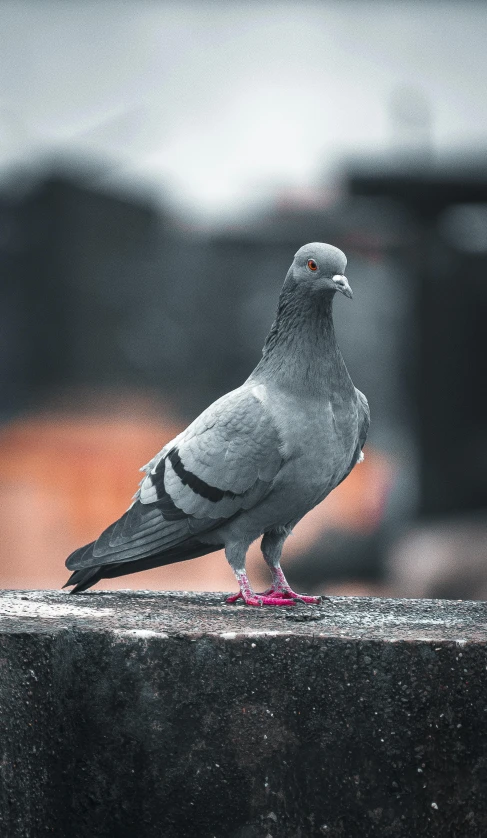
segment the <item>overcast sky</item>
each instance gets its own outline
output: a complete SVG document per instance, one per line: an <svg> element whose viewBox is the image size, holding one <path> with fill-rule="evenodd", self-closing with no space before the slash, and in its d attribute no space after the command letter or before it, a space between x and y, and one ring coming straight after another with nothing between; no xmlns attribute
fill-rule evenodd
<svg viewBox="0 0 487 838"><path fill-rule="evenodd" d="M115 160L111 178L151 182L155 191L167 188L197 212L221 214L243 205L255 195L278 188L313 188L343 153L388 149L406 131L407 114L394 118L402 102L400 91L408 90L413 109L431 112L430 142L438 150L462 146L486 146L487 128L487 5L482 3L426 2L329 2L269 3L247 2L102 2L0 0L0 167L56 149L71 150Z"/></svg>

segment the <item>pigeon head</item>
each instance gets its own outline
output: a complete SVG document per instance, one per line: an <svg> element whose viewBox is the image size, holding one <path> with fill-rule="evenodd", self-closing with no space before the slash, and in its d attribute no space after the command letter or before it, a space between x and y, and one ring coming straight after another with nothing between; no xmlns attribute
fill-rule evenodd
<svg viewBox="0 0 487 838"><path fill-rule="evenodd" d="M339 249L326 243L314 242L300 248L295 255L291 270L294 280L298 283L304 283L314 290L333 293L339 291L347 297L352 298L353 294L347 279L344 275L347 262L345 254Z"/></svg>

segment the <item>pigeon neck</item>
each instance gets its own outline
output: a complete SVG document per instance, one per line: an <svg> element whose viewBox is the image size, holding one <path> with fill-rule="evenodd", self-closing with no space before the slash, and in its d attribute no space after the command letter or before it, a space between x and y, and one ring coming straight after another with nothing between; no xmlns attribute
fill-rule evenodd
<svg viewBox="0 0 487 838"><path fill-rule="evenodd" d="M256 370L265 374L278 384L294 391L301 390L318 395L332 389L337 381L348 382L353 386L337 343L334 329L332 313L333 293L310 295L309 290L300 288L287 280L281 293L276 318L264 345L263 356Z"/></svg>

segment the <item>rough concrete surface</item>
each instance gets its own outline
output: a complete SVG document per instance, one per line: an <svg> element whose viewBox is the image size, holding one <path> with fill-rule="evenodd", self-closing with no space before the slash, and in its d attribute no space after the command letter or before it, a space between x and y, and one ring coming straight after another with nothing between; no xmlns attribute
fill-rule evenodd
<svg viewBox="0 0 487 838"><path fill-rule="evenodd" d="M318 607L253 609L223 604L223 594L92 592L75 597L53 591L2 591L0 601L0 838L72 837L141 838L367 838L373 836L484 838L487 834L487 603L335 598Z"/></svg>

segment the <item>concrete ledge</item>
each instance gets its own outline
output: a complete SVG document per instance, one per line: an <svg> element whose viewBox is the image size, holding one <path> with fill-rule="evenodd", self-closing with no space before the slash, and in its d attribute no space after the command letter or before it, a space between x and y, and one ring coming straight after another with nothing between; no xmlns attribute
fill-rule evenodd
<svg viewBox="0 0 487 838"><path fill-rule="evenodd" d="M58 838L270 838L365 838L377 836L480 838L487 835L487 603L336 598L319 608L257 609L222 605L222 595L133 592L92 592L75 597L56 592L0 592L0 837L31 838L48 835Z"/></svg>

